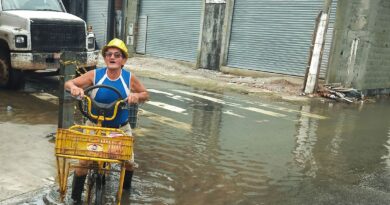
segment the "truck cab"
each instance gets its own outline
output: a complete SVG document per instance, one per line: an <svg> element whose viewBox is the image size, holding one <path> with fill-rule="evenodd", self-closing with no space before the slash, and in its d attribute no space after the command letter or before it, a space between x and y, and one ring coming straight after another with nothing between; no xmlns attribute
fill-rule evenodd
<svg viewBox="0 0 390 205"><path fill-rule="evenodd" d="M95 40L94 35L87 30L86 22L80 18L66 12L65 7L60 0L0 0L0 87L7 88L19 88L23 81L23 73L26 72L60 69L60 60L62 52L74 52L81 56L82 62L77 62L77 66L82 67L94 67L97 63L98 53L95 49Z"/></svg>

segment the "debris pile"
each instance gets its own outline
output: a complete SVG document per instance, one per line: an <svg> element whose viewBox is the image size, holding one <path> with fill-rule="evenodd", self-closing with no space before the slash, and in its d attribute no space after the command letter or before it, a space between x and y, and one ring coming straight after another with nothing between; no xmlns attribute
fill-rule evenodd
<svg viewBox="0 0 390 205"><path fill-rule="evenodd" d="M341 84L326 84L321 86L320 86L317 92L320 96L338 101L343 102L351 103L360 101L364 99L364 96L362 92L352 88L346 88L341 86Z"/></svg>

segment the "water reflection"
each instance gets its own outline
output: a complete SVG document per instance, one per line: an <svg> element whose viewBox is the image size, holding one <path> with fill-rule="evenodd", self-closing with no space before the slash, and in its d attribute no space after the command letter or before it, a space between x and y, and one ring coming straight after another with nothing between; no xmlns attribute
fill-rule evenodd
<svg viewBox="0 0 390 205"><path fill-rule="evenodd" d="M390 173L390 126L389 124L389 129L387 133L388 139L384 145L384 146L387 150L387 154L383 155L381 159L385 161L384 162L386 166L387 170L388 168Z"/></svg>
<svg viewBox="0 0 390 205"><path fill-rule="evenodd" d="M296 144L295 148L293 152L295 160L298 166L304 170L306 176L315 177L318 169L316 161L314 156L313 151L314 146L317 141L316 131L318 128L318 123L316 119L311 119L304 115L298 116L297 125L297 133L295 137L296 139ZM310 112L310 106L304 105L301 110L308 113Z"/></svg>
<svg viewBox="0 0 390 205"><path fill-rule="evenodd" d="M180 197L176 203L181 204L188 203L188 198L196 198L199 204L207 203L207 199L202 196L207 195L213 195L219 198L225 194L224 174L215 164L219 162L220 148L219 142L220 136L220 130L222 122L222 116L223 104L212 102L206 100L193 97L192 112L192 122L191 120L192 132L188 137L191 148L187 151L191 153L192 161L190 165L195 172L190 173L185 177L189 179L185 189L178 190L180 194Z"/></svg>
<svg viewBox="0 0 390 205"><path fill-rule="evenodd" d="M380 164L381 158L387 151L384 146L388 137L389 111L388 103L384 101L376 104L370 104L360 109L356 106L345 107L341 105L335 105L327 110L332 117L328 120L320 122L318 133L322 140L315 146L323 152L318 154L322 157L324 153L328 153L328 161L333 162L331 166L337 166L340 174L339 178L346 178L341 173L342 171L365 172L369 172L379 168Z"/></svg>
<svg viewBox="0 0 390 205"><path fill-rule="evenodd" d="M222 95L216 100L210 101L195 97L191 106L192 112L192 118L191 122L193 131L188 138L191 143L186 151L184 167L190 169L190 173L183 173L182 180L186 182L185 188L175 189L179 194L176 199L177 204L185 204L194 198L201 204L209 203L214 204L256 204L262 201L272 202L276 200L272 198L265 199L265 196L274 195L278 190L278 181L283 179L288 173L282 167L288 162L289 148L279 153L275 153L279 146L287 146L283 140L293 129L292 123L285 120L279 121L274 121L274 117L249 111L235 102L226 103L228 107L221 106L225 103ZM247 117L237 119L236 115L222 115L228 109ZM285 129L277 134L274 129L263 129L267 128L277 128L278 123L287 125ZM176 170L175 176L178 177Z"/></svg>
<svg viewBox="0 0 390 205"><path fill-rule="evenodd" d="M143 105L142 109L156 115L142 116L139 120L140 129L136 131L135 156L139 167L135 172L132 194L124 193L124 203L141 204L244 204L279 204L283 205L308 204L390 204L390 103L387 98L376 103L359 105L321 102L314 101L304 105L256 98L249 96L222 94L198 91L174 85L164 90L164 84L158 81L158 87L163 92L154 92L152 98L155 102L161 102L185 109L185 113L171 112L149 104ZM0 92L1 119L29 123L51 120L56 122L56 106L19 94L14 98ZM7 114L5 108L12 101L15 113ZM163 123L158 120L171 118L180 123L171 126L168 119ZM183 92L174 92L179 88ZM200 95L208 96L203 99ZM38 116L33 120L32 115Z"/></svg>
<svg viewBox="0 0 390 205"><path fill-rule="evenodd" d="M24 124L56 124L58 119L58 105L33 97L30 94L22 92L8 91L0 90L0 122L10 122Z"/></svg>
<svg viewBox="0 0 390 205"><path fill-rule="evenodd" d="M381 204L385 201L387 205L389 201L388 196L377 196L382 194L384 189L388 191L384 184L388 185L388 179L383 182L383 180L389 173L388 159L389 153L389 115L390 109L388 100L384 100L374 104L366 104L365 106L341 104L313 103L310 105L302 106L302 110L306 112L315 112L322 115L329 116L329 118L324 120L311 119L304 116L299 117L297 123L296 145L293 153L295 162L303 174L301 184L296 184L299 191L299 195L295 192L288 193L289 196L293 194L296 198L295 202L303 204L322 204L320 200L324 200L329 204L357 204ZM313 196L307 201L307 195ZM351 196L346 200L345 195Z"/></svg>

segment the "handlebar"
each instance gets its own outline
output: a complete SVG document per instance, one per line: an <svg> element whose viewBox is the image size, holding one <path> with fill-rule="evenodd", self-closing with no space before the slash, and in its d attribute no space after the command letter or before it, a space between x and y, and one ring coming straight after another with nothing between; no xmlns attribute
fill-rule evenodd
<svg viewBox="0 0 390 205"><path fill-rule="evenodd" d="M97 121L97 125L101 125L103 121L110 121L114 120L118 112L119 107L120 108L124 109L128 109L130 105L128 105L127 100L127 98L122 98L122 97L119 91L115 88L111 86L105 85L103 85L99 84L101 85L97 85L91 86L89 87L84 90L84 94L85 94L83 98L75 98L79 101L78 103L78 107L81 113L87 118L92 121ZM97 88L103 88L108 89L114 91L117 95L117 99L111 103L110 104L106 104L98 102L90 97L90 92L95 89L99 89ZM110 116L106 116L104 115L108 113L108 111L112 111L112 115ZM86 99L87 107L85 111L84 106L84 104L83 103ZM96 108L96 114L92 113L92 108Z"/></svg>
<svg viewBox="0 0 390 205"><path fill-rule="evenodd" d="M109 121L113 120L116 116L118 111L119 106L127 104L125 100L125 99L114 101L114 102L107 105L105 104L99 103L92 99L88 96L84 96L84 97L87 101L88 108L86 114L90 117L95 120L102 121ZM98 109L108 110L112 110L113 107L113 112L111 116L109 117L107 117L103 115L94 115L92 112L92 104L95 104ZM82 101L83 100L79 101L79 110L81 105L82 107ZM86 111L82 110L80 110L82 113ZM99 112L97 113L101 113L103 112ZM123 107L124 106L120 107L123 108Z"/></svg>

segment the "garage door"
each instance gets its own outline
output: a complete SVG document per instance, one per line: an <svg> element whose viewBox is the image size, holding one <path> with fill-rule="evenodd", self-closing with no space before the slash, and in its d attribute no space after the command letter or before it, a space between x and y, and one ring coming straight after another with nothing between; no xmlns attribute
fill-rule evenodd
<svg viewBox="0 0 390 205"><path fill-rule="evenodd" d="M316 17L323 6L324 0L277 0L235 0L231 34L227 62L228 66L280 73L304 76L307 64L314 26Z"/></svg>
<svg viewBox="0 0 390 205"><path fill-rule="evenodd" d="M153 56L195 62L197 57L197 51L199 38L202 1L200 0L140 0L140 18L143 21L138 23L139 29L137 30L142 31L146 30L146 32L138 32L136 51L142 53ZM144 41L141 44L138 40Z"/></svg>
<svg viewBox="0 0 390 205"><path fill-rule="evenodd" d="M95 34L98 47L101 48L105 45L106 45L107 39L107 31L108 25L107 27L109 16L108 17L109 6L109 2L111 1L103 0L89 0L87 4L87 24L93 26L93 30Z"/></svg>

